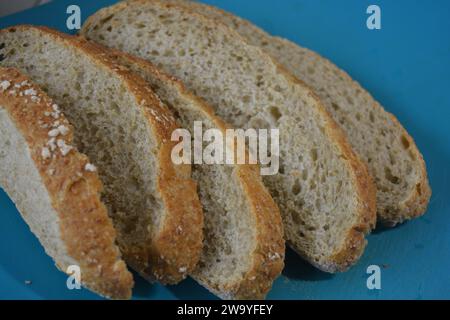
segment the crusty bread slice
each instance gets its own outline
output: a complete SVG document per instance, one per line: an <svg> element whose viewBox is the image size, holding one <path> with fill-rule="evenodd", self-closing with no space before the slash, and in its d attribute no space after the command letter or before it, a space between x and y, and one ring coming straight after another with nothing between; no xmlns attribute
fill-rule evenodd
<svg viewBox="0 0 450 320"><path fill-rule="evenodd" d="M45 251L54 259L58 268L65 273L70 265L80 266L82 284L103 296L116 299L130 299L133 280L122 259L119 250L115 244L116 233L105 206L100 199L102 186L95 168L84 154L79 153L73 145L73 128L50 98L27 78L14 69L0 68L0 167L0 184L15 203L22 216L44 247ZM60 137L61 143L53 150L48 147L49 133L56 128L65 134Z"/></svg>
<svg viewBox="0 0 450 320"><path fill-rule="evenodd" d="M431 194L425 164L422 156L412 138L393 115L385 111L381 105L365 90L346 73L331 62L312 51L301 47L292 42L278 37L274 37L249 22L217 8L192 1L176 0L168 0L186 6L211 18L222 22L238 31L249 43L260 47L278 61L288 70L305 82L315 91L322 100L327 110L346 132L349 142L362 159L368 164L369 170L376 182L377 190L377 203L378 221L388 226L393 226L406 220L417 217L425 213Z"/></svg>
<svg viewBox="0 0 450 320"><path fill-rule="evenodd" d="M123 2L101 10L89 18L82 29L84 35L107 46L118 48L153 62L167 72L181 79L190 90L207 101L219 116L232 125L241 128L280 128L280 174L265 177L265 182L281 210L287 240L302 256L321 269L332 272L345 270L359 258L366 244L365 236L375 224L375 191L365 166L352 151L343 134L316 97L305 85L287 73L259 49L249 45L233 30L179 6L155 0Z"/></svg>
<svg viewBox="0 0 450 320"><path fill-rule="evenodd" d="M44 28L25 26L17 26L0 31L1 65L15 67L27 74L47 91L60 106L65 115L76 129L74 139L75 145L90 157L91 161L98 167L100 176L105 187L103 198L118 234L117 241L126 262L146 278L164 283L177 283L195 268L201 252L203 217L195 183L190 176L190 165L174 165L170 157L174 142L170 141L172 131L178 127L173 116L142 79L108 59L106 52L82 39L66 35Z"/></svg>
<svg viewBox="0 0 450 320"><path fill-rule="evenodd" d="M273 281L282 271L284 264L284 244L282 222L279 210L263 184L257 167L249 165L193 165L193 177L198 183L200 200L203 206L205 225L204 247L197 270L192 271L191 276L213 293L224 299L263 299L270 289ZM203 130L218 128L225 134L226 126L203 101L189 92L180 81L166 74L147 61L121 52L115 52L111 55L120 63L126 66L146 80L154 91L173 112L182 126L189 129L192 137L194 121L202 121Z"/></svg>

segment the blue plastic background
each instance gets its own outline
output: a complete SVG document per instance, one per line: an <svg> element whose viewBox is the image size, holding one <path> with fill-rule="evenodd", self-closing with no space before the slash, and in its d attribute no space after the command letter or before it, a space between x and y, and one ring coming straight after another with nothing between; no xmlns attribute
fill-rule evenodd
<svg viewBox="0 0 450 320"><path fill-rule="evenodd" d="M272 1L266 0L228 1L205 1L245 17L274 34L288 38L329 58L348 72L376 97L388 110L396 115L415 139L425 158L433 191L433 195L427 214L423 217L391 230L378 230L369 236L369 244L360 262L346 273L334 275L325 274L307 265L291 251L287 252L286 267L282 276L276 281L268 297L272 299L450 299L450 99L450 2L445 0L425 1L410 0L382 1L349 0L341 1L326 0ZM21 218L5 193L0 189L0 299L98 299L97 295L83 289L70 291L66 288L64 274L58 271ZM45 25L65 31L66 7L70 4L80 4L83 20L98 9L116 2L107 0L95 1L55 0L50 4L0 19L0 27L26 23ZM137 277L134 299L207 299L215 297L190 279L171 287L149 284ZM378 4L382 11L382 30L372 32L365 27L366 9L369 4ZM366 267L372 264L382 265L382 290L368 290L366 286ZM32 280L30 285L25 284L25 280Z"/></svg>

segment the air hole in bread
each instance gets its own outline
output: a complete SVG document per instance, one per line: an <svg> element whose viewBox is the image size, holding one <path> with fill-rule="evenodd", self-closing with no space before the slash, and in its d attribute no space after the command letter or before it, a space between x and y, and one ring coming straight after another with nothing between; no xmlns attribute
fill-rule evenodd
<svg viewBox="0 0 450 320"><path fill-rule="evenodd" d="M113 18L114 14L112 14L108 16L102 19L101 18L100 24L104 24L109 21Z"/></svg>
<svg viewBox="0 0 450 320"><path fill-rule="evenodd" d="M292 192L294 195L298 195L301 191L301 186L298 180L296 179L292 188Z"/></svg>
<svg viewBox="0 0 450 320"><path fill-rule="evenodd" d="M299 212L294 211L291 213L291 217L292 219L296 224L304 226L305 224L305 223L301 218L301 214L297 213Z"/></svg>
<svg viewBox="0 0 450 320"><path fill-rule="evenodd" d="M392 174L391 168L385 167L385 175L386 179L390 181L390 182L394 184L398 184L400 183L400 179Z"/></svg>
<svg viewBox="0 0 450 320"><path fill-rule="evenodd" d="M113 31L112 30L112 26L108 26L106 30L109 32Z"/></svg>
<svg viewBox="0 0 450 320"><path fill-rule="evenodd" d="M5 48L5 43L0 43L0 50Z"/></svg>
<svg viewBox="0 0 450 320"><path fill-rule="evenodd" d="M373 112L369 112L369 118L372 123L374 123L375 122L375 118Z"/></svg>
<svg viewBox="0 0 450 320"><path fill-rule="evenodd" d="M308 173L307 169L304 169L302 172L302 179L306 181L308 178Z"/></svg>
<svg viewBox="0 0 450 320"><path fill-rule="evenodd" d="M249 103L251 101L251 97L247 95L245 96L243 96L242 101L245 103Z"/></svg>
<svg viewBox="0 0 450 320"><path fill-rule="evenodd" d="M359 122L361 119L361 114L360 113L356 113L355 117Z"/></svg>
<svg viewBox="0 0 450 320"><path fill-rule="evenodd" d="M337 184L336 191L336 193L340 193L342 189L343 184L342 180L339 180Z"/></svg>
<svg viewBox="0 0 450 320"><path fill-rule="evenodd" d="M318 159L318 153L317 149L312 149L311 152L311 158L315 163Z"/></svg>
<svg viewBox="0 0 450 320"><path fill-rule="evenodd" d="M278 121L281 118L282 114L278 107L274 106L273 106L271 107L270 108L270 112L271 116L276 120L274 121Z"/></svg>
<svg viewBox="0 0 450 320"><path fill-rule="evenodd" d="M416 185L416 189L419 196L423 195L422 194L422 190L421 185L420 183Z"/></svg>
<svg viewBox="0 0 450 320"><path fill-rule="evenodd" d="M332 104L331 104L333 109L337 111L338 110L340 109L339 105L333 102Z"/></svg>
<svg viewBox="0 0 450 320"><path fill-rule="evenodd" d="M402 136L401 139L402 144L404 148L404 149L408 149L410 148L410 144L409 141L406 136Z"/></svg>
<svg viewBox="0 0 450 320"><path fill-rule="evenodd" d="M119 116L121 113L120 108L117 103L112 103L111 108L111 109L115 114ZM121 127L119 128L123 130L123 128Z"/></svg>
<svg viewBox="0 0 450 320"><path fill-rule="evenodd" d="M349 96L347 94L346 98L347 102L351 105L355 104L354 103L353 99Z"/></svg>
<svg viewBox="0 0 450 320"><path fill-rule="evenodd" d="M395 165L396 163L396 159L395 155L391 152L389 154L389 158L391 165Z"/></svg>

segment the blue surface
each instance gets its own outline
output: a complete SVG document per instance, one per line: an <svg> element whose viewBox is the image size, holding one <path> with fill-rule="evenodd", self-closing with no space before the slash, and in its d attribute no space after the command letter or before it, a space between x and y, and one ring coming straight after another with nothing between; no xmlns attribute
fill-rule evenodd
<svg viewBox="0 0 450 320"><path fill-rule="evenodd" d="M389 111L395 114L415 139L426 161L433 194L427 214L423 217L391 230L378 230L369 236L369 244L360 262L348 272L336 275L325 274L307 265L291 251L287 252L286 267L282 276L276 281L268 298L279 299L450 299L450 57L450 2L445 0L425 1L373 1L357 0L335 1L330 0L278 1L261 0L253 1L218 1L206 1L245 17L274 34L288 38L329 58L348 72L376 97ZM0 190L0 298L25 299L95 299L99 297L86 290L69 291L65 285L66 277L55 268L6 195ZM52 3L0 20L1 27L22 23L47 25L65 32L66 6L78 3L81 7L83 20L98 9L115 1L94 1L56 0ZM176 286L166 288L158 285L151 285L136 276L137 282L133 297L140 299L215 298L190 279ZM379 4L382 11L382 30L372 32L366 28L366 7L371 4ZM366 268L373 264L382 266L382 289L370 291L366 286ZM33 284L25 285L24 280L31 280Z"/></svg>

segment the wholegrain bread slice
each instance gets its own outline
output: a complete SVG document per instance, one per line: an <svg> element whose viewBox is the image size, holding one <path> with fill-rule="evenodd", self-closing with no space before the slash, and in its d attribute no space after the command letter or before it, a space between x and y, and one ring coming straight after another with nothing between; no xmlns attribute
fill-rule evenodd
<svg viewBox="0 0 450 320"><path fill-rule="evenodd" d="M106 208L100 198L102 185L95 168L84 154L80 153L73 145L74 130L56 105L43 91L15 69L0 68L0 184L15 203L22 216L45 249L46 253L52 257L61 271L68 272L68 266L79 266L83 285L103 296L116 299L130 299L133 279L121 257L119 250L115 243L116 234ZM53 150L48 147L49 133L57 128L65 133L60 138L65 147L58 147Z"/></svg>
<svg viewBox="0 0 450 320"><path fill-rule="evenodd" d="M281 273L284 263L284 244L282 222L279 210L263 184L257 167L250 165L217 165L193 165L193 178L198 182L199 194L204 213L205 225L204 247L198 267L190 274L194 279L218 296L225 299L263 299L270 289L275 278ZM220 129L224 136L227 125L215 115L211 108L203 101L189 92L179 80L166 74L147 61L121 52L114 52L110 55L120 63L138 74L148 82L152 89L173 112L183 128L188 128L193 138L194 121L201 121L203 130Z"/></svg>
<svg viewBox="0 0 450 320"><path fill-rule="evenodd" d="M425 213L431 194L424 160L413 139L394 116L386 111L374 98L344 71L340 69L330 61L314 52L285 39L274 37L247 21L217 8L192 1L176 0L168 0L190 8L215 20L220 21L233 28L251 44L262 48L294 75L304 81L318 94L327 110L345 131L352 146L358 154L368 165L369 171L374 178L377 188L377 205L378 221L388 226L393 226L406 220L417 217Z"/></svg>
<svg viewBox="0 0 450 320"><path fill-rule="evenodd" d="M123 50L149 60L165 71L181 79L190 90L207 101L221 118L235 127L242 128L280 128L280 172L276 175L263 177L265 182L281 210L284 222L285 235L292 247L315 266L330 272L345 270L359 259L366 244L365 236L375 224L375 191L365 166L353 152L341 131L309 88L287 73L257 47L250 46L233 30L180 6L159 1L134 1L121 3L101 10L89 18L82 29L82 34L107 46Z"/></svg>
<svg viewBox="0 0 450 320"><path fill-rule="evenodd" d="M62 34L43 27L17 26L0 31L1 65L17 68L28 75L51 95L75 128L74 143L97 167L104 186L103 200L107 206L117 232L117 242L126 262L147 279L168 283L175 283L183 279L197 264L202 246L202 234L203 218L195 183L190 176L190 165L174 165L170 158L171 151L175 143L170 140L171 134L178 126L173 116L142 79L129 72L109 59L104 51L82 39ZM53 132L56 142L61 133Z"/></svg>

